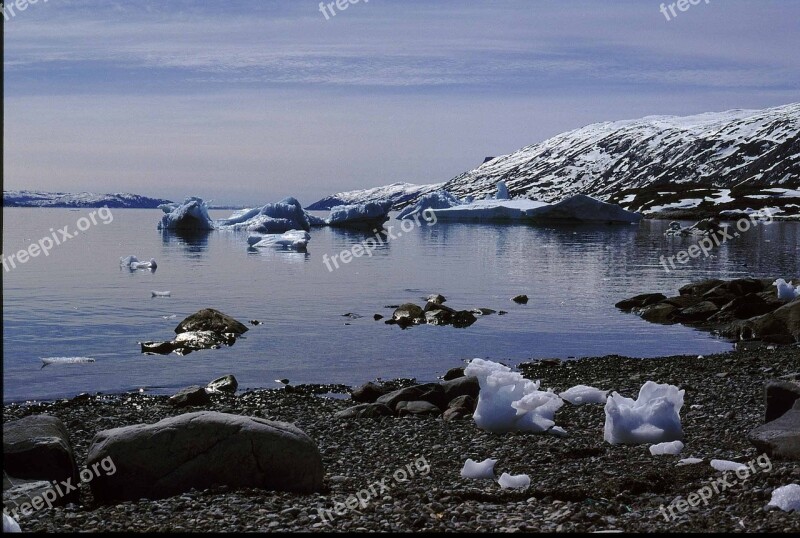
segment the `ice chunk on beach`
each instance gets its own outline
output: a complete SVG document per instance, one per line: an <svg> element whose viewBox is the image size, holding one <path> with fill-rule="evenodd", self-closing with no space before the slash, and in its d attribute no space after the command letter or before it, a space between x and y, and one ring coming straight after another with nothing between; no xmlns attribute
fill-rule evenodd
<svg viewBox="0 0 800 538"><path fill-rule="evenodd" d="M222 229L243 230L264 234L281 234L293 230L300 230L309 231L311 226L309 216L302 207L298 200L292 197L287 197L276 203L267 204L259 208L241 210L234 213L227 218L217 221L217 225Z"/></svg>
<svg viewBox="0 0 800 538"><path fill-rule="evenodd" d="M389 219L388 214L391 210L392 202L389 200L380 200L357 204L336 206L332 208L329 216L325 222L331 226L377 226Z"/></svg>
<svg viewBox="0 0 800 538"><path fill-rule="evenodd" d="M248 245L254 248L281 248L299 251L305 251L310 238L310 234L303 230L290 230L282 234L251 234L247 239Z"/></svg>
<svg viewBox="0 0 800 538"><path fill-rule="evenodd" d="M637 401L614 392L608 397L605 407L606 419L604 429L604 440L612 444L625 444L658 443L683 439L683 435L679 413L683 404L684 390L679 390L676 386L647 381L640 389Z"/></svg>
<svg viewBox="0 0 800 538"><path fill-rule="evenodd" d="M800 284L795 289L790 282L788 282L782 278L778 278L773 284L777 287L777 295L778 299L782 300L791 301L799 297L800 297Z"/></svg>
<svg viewBox="0 0 800 538"><path fill-rule="evenodd" d="M558 437L566 437L568 436L568 432L563 428L559 426L552 426L547 432Z"/></svg>
<svg viewBox="0 0 800 538"><path fill-rule="evenodd" d="M744 464L727 460L712 459L710 464L715 470L720 471L736 471L743 468L745 469L748 467Z"/></svg>
<svg viewBox="0 0 800 538"><path fill-rule="evenodd" d="M398 214L397 219L403 219L414 218L418 213L421 217L425 210L432 210L443 209L457 206L463 204L460 200L448 192L443 190L439 190L424 195L418 199L415 204L407 207Z"/></svg>
<svg viewBox="0 0 800 538"><path fill-rule="evenodd" d="M471 459L467 459L461 471L461 477L475 479L495 479L494 466L497 460L489 458L484 460L481 462L476 462Z"/></svg>
<svg viewBox="0 0 800 538"><path fill-rule="evenodd" d="M496 196L495 194L495 199L500 200L506 200L510 199L506 183L502 180L499 180L496 186L497 188Z"/></svg>
<svg viewBox="0 0 800 538"><path fill-rule="evenodd" d="M574 405L590 404L605 404L608 391L604 391L590 386L582 385L577 385L558 394L562 399Z"/></svg>
<svg viewBox="0 0 800 538"><path fill-rule="evenodd" d="M649 448L651 455L678 455L682 451L684 447L684 443L682 441L676 440L677 441L667 442L651 445Z"/></svg>
<svg viewBox="0 0 800 538"><path fill-rule="evenodd" d="M701 463L703 462L703 459L690 457L691 458L686 458L679 460L678 465L677 463L678 466L691 465Z"/></svg>
<svg viewBox="0 0 800 538"><path fill-rule="evenodd" d="M206 231L214 229L214 224L208 213L208 207L206 203L203 199L196 197L187 197L183 203L177 205L162 217L158 224L158 229L177 231Z"/></svg>
<svg viewBox="0 0 800 538"><path fill-rule="evenodd" d="M795 511L800 512L800 485L796 484L790 484L776 488L772 493L771 499L768 504L768 506L775 506L786 512Z"/></svg>
<svg viewBox="0 0 800 538"><path fill-rule="evenodd" d="M477 358L472 360L465 369L465 375L478 377L480 388L477 406L473 416L475 423L479 428L495 433L515 431L543 432L555 425L554 418L555 412L563 405L563 401L552 391L539 391L540 382L525 379L520 372L513 372L510 368L491 361Z"/></svg>
<svg viewBox="0 0 800 538"><path fill-rule="evenodd" d="M4 513L3 516L3 533L17 533L21 532L20 526L15 519Z"/></svg>
<svg viewBox="0 0 800 538"><path fill-rule="evenodd" d="M530 478L527 474L511 475L508 473L503 473L498 480L498 482L503 489L527 489L530 485Z"/></svg>

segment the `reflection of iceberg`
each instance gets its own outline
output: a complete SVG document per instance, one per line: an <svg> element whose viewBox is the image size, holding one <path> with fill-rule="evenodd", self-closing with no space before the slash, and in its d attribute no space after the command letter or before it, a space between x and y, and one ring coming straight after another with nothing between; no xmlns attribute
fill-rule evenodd
<svg viewBox="0 0 800 538"><path fill-rule="evenodd" d="M309 217L297 200L292 197L288 197L276 203L267 204L259 208L239 210L226 219L219 220L217 224L221 229L242 230L265 234L279 234L294 230L310 230L311 223Z"/></svg>
<svg viewBox="0 0 800 538"><path fill-rule="evenodd" d="M368 228L381 226L389 218L388 215L393 203L389 200L380 200L365 203L349 205L336 206L331 209L330 216L325 221L329 226L338 227L347 227Z"/></svg>
<svg viewBox="0 0 800 538"><path fill-rule="evenodd" d="M151 258L149 262L140 262L136 256L130 255L132 256L122 257L120 259L120 266L130 269L131 271L140 270L149 270L153 272L157 269L157 264L155 259Z"/></svg>
<svg viewBox="0 0 800 538"><path fill-rule="evenodd" d="M266 248L273 247L283 248L300 251L305 251L311 234L303 230L290 230L282 234L251 234L247 239L248 245L254 248Z"/></svg>
<svg viewBox="0 0 800 538"><path fill-rule="evenodd" d="M432 209L443 209L461 205L463 202L448 192L443 190L439 190L426 194L419 198L415 204L407 207L398 214L397 219L403 219L412 218L416 215L421 215L425 210Z"/></svg>
<svg viewBox="0 0 800 538"><path fill-rule="evenodd" d="M181 204L163 204L159 206L165 213L158 224L158 229L190 232L214 230L214 224L208 213L208 207L205 201L200 198L194 197L189 197Z"/></svg>

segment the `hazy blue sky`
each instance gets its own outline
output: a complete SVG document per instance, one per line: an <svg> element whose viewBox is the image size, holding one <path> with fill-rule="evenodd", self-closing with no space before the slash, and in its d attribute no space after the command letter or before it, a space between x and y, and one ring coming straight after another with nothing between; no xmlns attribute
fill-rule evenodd
<svg viewBox="0 0 800 538"><path fill-rule="evenodd" d="M484 156L504 154L584 124L656 114L684 114L740 108L761 108L800 101L800 1L705 0L668 22L655 1L484 1L362 0L326 21L316 0L138 1L40 0L4 23L4 188L70 191L129 192L179 199L191 193L222 202L258 205L292 194L306 205L329 193L402 181L425 183L444 181L480 163Z"/></svg>

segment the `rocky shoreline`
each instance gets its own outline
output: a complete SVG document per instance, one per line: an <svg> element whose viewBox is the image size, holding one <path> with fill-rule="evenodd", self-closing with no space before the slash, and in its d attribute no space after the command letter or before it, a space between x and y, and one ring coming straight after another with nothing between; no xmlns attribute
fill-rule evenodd
<svg viewBox="0 0 800 538"><path fill-rule="evenodd" d="M317 443L324 467L324 487L320 493L302 494L222 487L189 492L159 500L137 500L105 505L96 502L89 487L81 483L77 502L19 518L23 531L414 531L426 530L491 531L695 531L796 532L800 527L800 515L766 506L775 487L800 482L798 462L772 459L769 472L757 472L745 480L733 479L733 486L672 520L659 509L680 496L685 497L722 475L708 464L712 458L750 463L760 455L746 435L765 420L764 384L770 379L800 379L800 348L795 346L739 351L703 357L685 356L644 359L613 356L566 361L546 360L518 365L527 378L542 380L542 387L561 391L581 383L634 396L647 379L685 388L685 404L681 411L686 447L680 456L652 456L645 445L616 447L603 441L604 414L602 405L564 406L556 413L556 423L567 430L568 437L524 433L492 434L478 429L469 417L447 421L435 416L339 418L334 415L356 404L352 399L323 397L323 393L345 391L343 386L294 386L278 389L250 390L235 395L218 391L202 406L177 408L167 397L142 394L84 395L59 401L4 405L4 422L43 413L58 417L66 425L79 467L84 466L94 433L125 425L154 422L192 411L209 410L294 423ZM497 458L496 473L528 473L531 486L525 491L502 490L496 481L462 479L459 473L466 459ZM385 485L362 506L325 516L326 512L369 486L382 481ZM704 458L701 464L677 466L679 458ZM393 479L397 469L413 470L403 481ZM427 463L428 473L413 471L420 461ZM408 385L409 380L398 380L394 386Z"/></svg>

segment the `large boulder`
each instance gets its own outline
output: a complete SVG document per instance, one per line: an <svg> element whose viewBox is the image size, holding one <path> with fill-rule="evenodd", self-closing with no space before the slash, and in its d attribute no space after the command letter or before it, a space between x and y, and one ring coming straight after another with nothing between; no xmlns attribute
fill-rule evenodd
<svg viewBox="0 0 800 538"><path fill-rule="evenodd" d="M369 382L351 391L351 399L356 402L363 403L373 403L381 396L389 392L388 388L373 382Z"/></svg>
<svg viewBox="0 0 800 538"><path fill-rule="evenodd" d="M723 283L723 281L719 279L710 279L691 283L684 286L679 289L680 295L702 295L712 289Z"/></svg>
<svg viewBox="0 0 800 538"><path fill-rule="evenodd" d="M765 422L769 422L782 416L791 409L794 404L800 397L800 383L788 381L772 380L767 382L765 389Z"/></svg>
<svg viewBox="0 0 800 538"><path fill-rule="evenodd" d="M724 336L741 340L760 340L785 344L800 342L800 297L769 313L749 319L734 322L719 331Z"/></svg>
<svg viewBox="0 0 800 538"><path fill-rule="evenodd" d="M88 450L87 467L110 457L117 469L112 475L98 475L90 484L95 499L104 502L145 498L162 498L179 494L192 489L205 489L218 486L263 488L269 490L306 493L321 491L324 472L321 455L314 441L292 424L251 417L205 411L185 414L168 418L154 424L141 424L105 430L96 434Z"/></svg>
<svg viewBox="0 0 800 538"><path fill-rule="evenodd" d="M417 385L407 387L393 391L378 398L376 402L384 404L393 410L395 410L398 403L402 401L426 401L435 405L441 409L446 408L447 400L443 386L436 383L429 383L425 384Z"/></svg>
<svg viewBox="0 0 800 538"><path fill-rule="evenodd" d="M441 408L427 401L402 401L397 404L397 415L401 417L410 415L421 416L437 416L442 414Z"/></svg>
<svg viewBox="0 0 800 538"><path fill-rule="evenodd" d="M396 308L392 316L392 320L403 326L425 323L426 321L425 314L422 308L412 303L405 303Z"/></svg>
<svg viewBox="0 0 800 538"><path fill-rule="evenodd" d="M627 311L637 308L641 308L655 304L666 299L666 296L660 293L648 293L635 296L631 298L620 301L614 305L615 307Z"/></svg>
<svg viewBox="0 0 800 538"><path fill-rule="evenodd" d="M231 394L235 394L238 387L238 382L234 375L229 374L209 382L206 388L210 392L222 392Z"/></svg>
<svg viewBox="0 0 800 538"><path fill-rule="evenodd" d="M248 329L245 325L231 317L214 309L208 308L199 311L185 318L175 329L175 333L180 334L180 333L197 331L209 331L217 333L232 333L238 336L248 331Z"/></svg>
<svg viewBox="0 0 800 538"><path fill-rule="evenodd" d="M61 420L55 417L43 414L27 416L21 419L3 423L3 468L5 473L14 478L30 481L55 481L59 482L69 480L75 487L79 483L77 466L67 430ZM67 500L77 499L79 493L75 489L66 495Z"/></svg>
<svg viewBox="0 0 800 538"><path fill-rule="evenodd" d="M751 431L748 438L758 450L776 459L800 460L800 400L796 400L792 408L777 419L760 426Z"/></svg>
<svg viewBox="0 0 800 538"><path fill-rule="evenodd" d="M445 398L448 403L453 400L461 396L468 396L477 399L479 394L480 388L478 378L473 376L466 376L447 381L440 383L445 393Z"/></svg>
<svg viewBox="0 0 800 538"><path fill-rule="evenodd" d="M364 403L343 410L335 413L334 417L337 418L358 419L363 418L379 418L385 416L392 416L394 413L393 409L384 404L376 403Z"/></svg>

